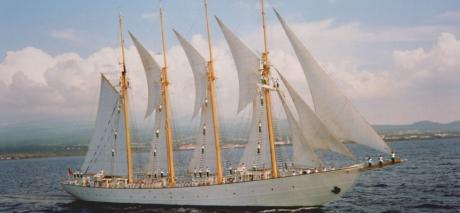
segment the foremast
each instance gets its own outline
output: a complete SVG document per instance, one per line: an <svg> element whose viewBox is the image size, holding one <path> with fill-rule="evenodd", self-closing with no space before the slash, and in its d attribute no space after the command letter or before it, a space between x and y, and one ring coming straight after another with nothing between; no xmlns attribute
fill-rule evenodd
<svg viewBox="0 0 460 213"><path fill-rule="evenodd" d="M273 123L271 107L271 93L270 89L265 87L261 87L264 96L267 116L267 123L269 136L270 154L271 158L272 178L278 178L278 170L275 149L275 137L273 129ZM269 60L268 41L266 29L265 12L265 1L261 0L261 5L262 25L264 41L264 51L261 56L262 62L262 83L266 85L270 85L270 64Z"/></svg>
<svg viewBox="0 0 460 213"><path fill-rule="evenodd" d="M128 164L128 183L133 183L133 163L132 158L131 141L131 137L129 128L129 124L128 95L128 86L129 86L127 78L127 73L125 59L124 41L123 26L123 18L120 14L119 19L120 36L121 56L121 64L120 62L121 70L120 82L121 81L122 108L124 115L125 140L126 148L126 152Z"/></svg>
<svg viewBox="0 0 460 213"><path fill-rule="evenodd" d="M165 122L166 142L167 152L168 170L169 178L168 182L171 187L176 186L176 181L174 165L174 158L172 140L170 117L169 101L168 88L169 83L168 78L167 54L166 53L166 44L164 30L164 24L163 11L160 7L160 20L162 44L163 56L163 65L161 73L161 85L162 89L161 95L163 100L165 113Z"/></svg>
<svg viewBox="0 0 460 213"><path fill-rule="evenodd" d="M208 82L208 92L211 104L212 116L213 124L215 149L216 161L216 169L217 183L220 184L223 182L223 176L221 156L221 151L219 137L219 128L217 108L216 104L214 80L215 80L213 61L212 49L211 36L210 28L208 18L208 0L204 0L205 8L205 14L207 33L208 41L209 57L207 74Z"/></svg>

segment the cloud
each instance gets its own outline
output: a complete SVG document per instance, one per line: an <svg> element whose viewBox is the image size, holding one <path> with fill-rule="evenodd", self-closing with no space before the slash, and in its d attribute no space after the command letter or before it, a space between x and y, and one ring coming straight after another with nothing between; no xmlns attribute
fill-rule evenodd
<svg viewBox="0 0 460 213"><path fill-rule="evenodd" d="M364 67L362 63L374 59L370 57L360 58L354 55L357 44L374 44L380 42L376 39L383 30L373 31L364 29L359 23L338 24L332 19L314 22L294 23L291 27L340 87L372 123L404 123L427 119L438 121L448 121L460 118L452 115L460 115L459 101L460 81L459 77L460 63L460 42L453 33L439 33L432 39L428 48L393 48L388 56L379 54L379 57L388 57L388 65ZM0 66L0 116L5 123L56 118L70 121L93 120L95 116L101 72L106 73L114 85L118 85L119 65L119 48L105 47L84 58L75 53L66 53L53 56L32 46L15 51L8 51ZM168 51L171 87L171 100L173 108L173 117L185 121L190 120L192 112L194 88L193 76L183 50L178 46L172 46ZM238 81L233 60L224 40L216 40L214 47L215 67L217 79L216 84L219 103L219 114L228 120L235 118L238 89ZM290 45L279 25L269 25L270 35L270 55L272 63L287 77L308 102L311 102L308 92L308 86ZM133 110L140 120L145 111L147 97L146 84L142 66L137 52L133 46L129 46L126 51L128 71L131 84ZM208 54L206 40L202 35L195 35L189 40L206 58ZM260 32L242 36L242 40L256 50L261 50ZM431 37L433 32L412 30L390 30L387 35L399 35L403 38L416 37L418 32L426 32ZM371 46L366 48L368 52L377 51ZM160 63L162 57L155 55Z"/></svg>
<svg viewBox="0 0 460 213"><path fill-rule="evenodd" d="M456 10L454 11L447 11L440 14L439 14L437 18L441 20L447 21L458 22L460 21L460 11Z"/></svg>
<svg viewBox="0 0 460 213"><path fill-rule="evenodd" d="M74 29L70 29L71 28L67 29L59 30L55 30L51 32L50 31L50 35L54 38L71 41L79 41L79 39Z"/></svg>
<svg viewBox="0 0 460 213"><path fill-rule="evenodd" d="M153 20L158 20L159 18L159 12L155 12L155 11L153 12L144 13L140 16L144 19Z"/></svg>

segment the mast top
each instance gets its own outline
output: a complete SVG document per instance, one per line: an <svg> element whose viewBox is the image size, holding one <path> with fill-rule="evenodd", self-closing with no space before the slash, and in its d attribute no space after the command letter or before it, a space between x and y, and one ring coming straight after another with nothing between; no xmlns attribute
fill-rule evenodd
<svg viewBox="0 0 460 213"><path fill-rule="evenodd" d="M209 57L209 61L213 61L212 46L211 39L211 35L209 22L208 17L208 0L204 0L205 7L205 11L206 25L208 41Z"/></svg>
<svg viewBox="0 0 460 213"><path fill-rule="evenodd" d="M261 5L262 21L263 32L264 40L264 54L268 54L268 39L266 29L266 20L265 15L266 17L265 8L265 0L261 0ZM268 62L268 57L267 60Z"/></svg>
<svg viewBox="0 0 460 213"><path fill-rule="evenodd" d="M125 57L124 42L125 42L124 37L124 31L123 27L124 21L123 17L120 13L119 18L119 22L120 38L121 56L122 58L120 63L121 65L121 70L123 75L126 74L127 69L126 71Z"/></svg>
<svg viewBox="0 0 460 213"><path fill-rule="evenodd" d="M166 68L167 66L167 62L166 47L166 43L164 29L164 19L163 10L160 6L160 19L161 35L162 41L163 59L163 68Z"/></svg>

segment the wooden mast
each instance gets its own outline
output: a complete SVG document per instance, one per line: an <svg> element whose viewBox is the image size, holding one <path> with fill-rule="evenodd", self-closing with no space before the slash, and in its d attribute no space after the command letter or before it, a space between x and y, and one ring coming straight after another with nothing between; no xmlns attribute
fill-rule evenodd
<svg viewBox="0 0 460 213"><path fill-rule="evenodd" d="M219 137L219 130L217 110L216 103L214 87L214 83L215 77L214 73L213 60L212 50L211 35L209 23L208 18L208 2L209 1L205 0L205 12L206 24L208 40L209 58L208 65L208 71L207 75L208 79L208 88L209 96L211 103L214 134L215 151L216 159L216 169L217 183L220 184L223 182L222 166L221 157L221 153Z"/></svg>
<svg viewBox="0 0 460 213"><path fill-rule="evenodd" d="M164 105L165 115L165 128L166 134L167 156L168 164L169 182L169 186L174 187L176 184L176 180L174 166L174 159L173 152L172 137L170 120L169 97L168 92L168 88L167 90L169 84L167 72L168 72L167 60L166 49L166 40L165 42L164 28L163 11L160 7L161 36L162 40L163 58L163 64L161 76L162 82L161 81L162 89L162 97Z"/></svg>
<svg viewBox="0 0 460 213"><path fill-rule="evenodd" d="M273 178L278 178L278 172L276 156L275 149L275 137L273 129L272 113L271 108L271 98L270 89L266 88L263 88L263 94L266 102L267 122L269 136L269 140L271 160L272 171L271 172ZM268 42L266 29L265 16L265 1L261 0L262 25L264 38L264 51L262 54L263 69L262 73L262 77L264 80L265 84L270 85L270 64L268 54L269 56L268 46Z"/></svg>
<svg viewBox="0 0 460 213"><path fill-rule="evenodd" d="M133 183L133 164L132 157L131 142L129 124L128 98L128 82L126 74L127 73L125 59L124 41L123 26L123 18L120 14L119 19L120 35L121 57L122 55L121 65L121 75L120 79L121 83L122 107L124 115L125 140L127 157L128 163L128 183Z"/></svg>

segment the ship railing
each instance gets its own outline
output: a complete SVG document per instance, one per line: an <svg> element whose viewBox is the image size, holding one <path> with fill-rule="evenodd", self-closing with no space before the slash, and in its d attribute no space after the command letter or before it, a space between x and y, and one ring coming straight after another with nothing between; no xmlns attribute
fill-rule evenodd
<svg viewBox="0 0 460 213"><path fill-rule="evenodd" d="M104 188L134 188L155 189L168 187L168 181L167 177L161 178L150 178L138 179L133 183L128 183L127 178L109 177L96 178L90 175L82 175L81 178L70 178L64 181L65 184L87 187ZM228 184L244 182L257 181L271 179L271 170L265 169L259 170L249 170L242 172L234 172L233 175L226 175L223 183ZM294 176L328 172L339 170L352 169L356 167L362 168L362 164L357 164L351 166L339 168L337 169L332 167L328 168L297 168L281 169L282 173L281 177L289 177ZM193 178L184 179L178 178L178 180L175 187L187 187L208 186L217 184L216 177L217 176L212 175L199 178Z"/></svg>

